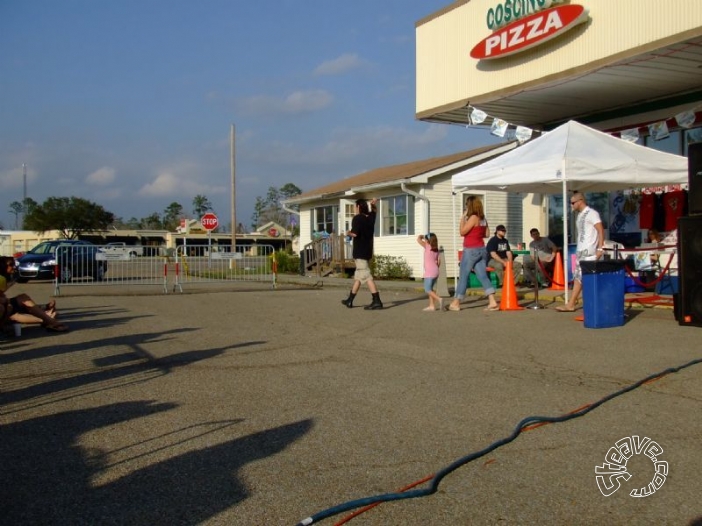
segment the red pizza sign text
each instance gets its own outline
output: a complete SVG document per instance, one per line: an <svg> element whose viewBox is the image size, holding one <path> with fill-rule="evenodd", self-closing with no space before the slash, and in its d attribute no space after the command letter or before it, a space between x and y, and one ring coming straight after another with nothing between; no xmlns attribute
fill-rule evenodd
<svg viewBox="0 0 702 526"><path fill-rule="evenodd" d="M525 50L549 40L569 30L588 19L588 12L583 6L572 4L550 8L520 19L496 31L475 45L469 54L475 59L491 59L505 57Z"/></svg>

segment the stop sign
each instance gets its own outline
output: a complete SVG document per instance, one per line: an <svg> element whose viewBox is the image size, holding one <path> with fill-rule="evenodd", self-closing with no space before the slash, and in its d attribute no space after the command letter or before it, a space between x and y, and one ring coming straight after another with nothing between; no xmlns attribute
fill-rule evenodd
<svg viewBox="0 0 702 526"><path fill-rule="evenodd" d="M217 228L218 224L218 218L214 213L208 212L202 216L201 221L202 226L207 230L211 231Z"/></svg>

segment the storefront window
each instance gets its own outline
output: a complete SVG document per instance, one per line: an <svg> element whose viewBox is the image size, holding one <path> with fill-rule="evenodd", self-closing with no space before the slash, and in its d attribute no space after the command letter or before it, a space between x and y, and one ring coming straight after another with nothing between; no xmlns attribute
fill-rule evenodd
<svg viewBox="0 0 702 526"><path fill-rule="evenodd" d="M682 155L683 152L681 140L681 131L671 131L667 138L659 140L654 140L649 136L645 137L644 144L646 146L656 150L678 155Z"/></svg>
<svg viewBox="0 0 702 526"><path fill-rule="evenodd" d="M548 220L549 224L548 237L558 246L564 246L563 235L563 200L561 194L554 194L549 197L549 215ZM605 230L608 230L609 220L609 208L608 193L604 192L591 193L585 193L586 200L588 205L599 213ZM568 219L569 230L570 234L568 237L569 243L573 243L577 239L576 214L572 213Z"/></svg>

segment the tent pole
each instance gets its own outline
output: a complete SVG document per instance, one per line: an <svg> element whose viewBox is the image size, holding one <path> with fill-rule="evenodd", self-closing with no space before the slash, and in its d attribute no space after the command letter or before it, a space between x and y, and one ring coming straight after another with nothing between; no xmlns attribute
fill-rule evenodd
<svg viewBox="0 0 702 526"><path fill-rule="evenodd" d="M455 219L452 221L453 233L452 231L453 247L453 253L455 258L456 256L457 267L454 268L454 292L457 288L458 274L458 254L456 242L457 240L457 233L455 220L456 212L456 208L455 199L456 191L452 187L452 217Z"/></svg>
<svg viewBox="0 0 702 526"><path fill-rule="evenodd" d="M568 219L570 211L569 206L569 201L567 195L567 183L565 158L563 158L562 163L561 172L563 179L562 188L563 210L563 227L564 231L563 236L563 249L564 279L564 294L565 302L568 303L569 299L568 273L569 267L568 240L569 226Z"/></svg>

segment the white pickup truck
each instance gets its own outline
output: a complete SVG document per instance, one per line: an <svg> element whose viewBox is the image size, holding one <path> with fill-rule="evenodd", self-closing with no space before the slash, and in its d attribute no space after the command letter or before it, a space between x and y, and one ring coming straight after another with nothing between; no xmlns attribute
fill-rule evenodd
<svg viewBox="0 0 702 526"><path fill-rule="evenodd" d="M105 254L126 256L133 258L143 255L143 247L136 245L128 245L123 242L113 242L105 245L106 246L101 247L101 251L105 253Z"/></svg>

